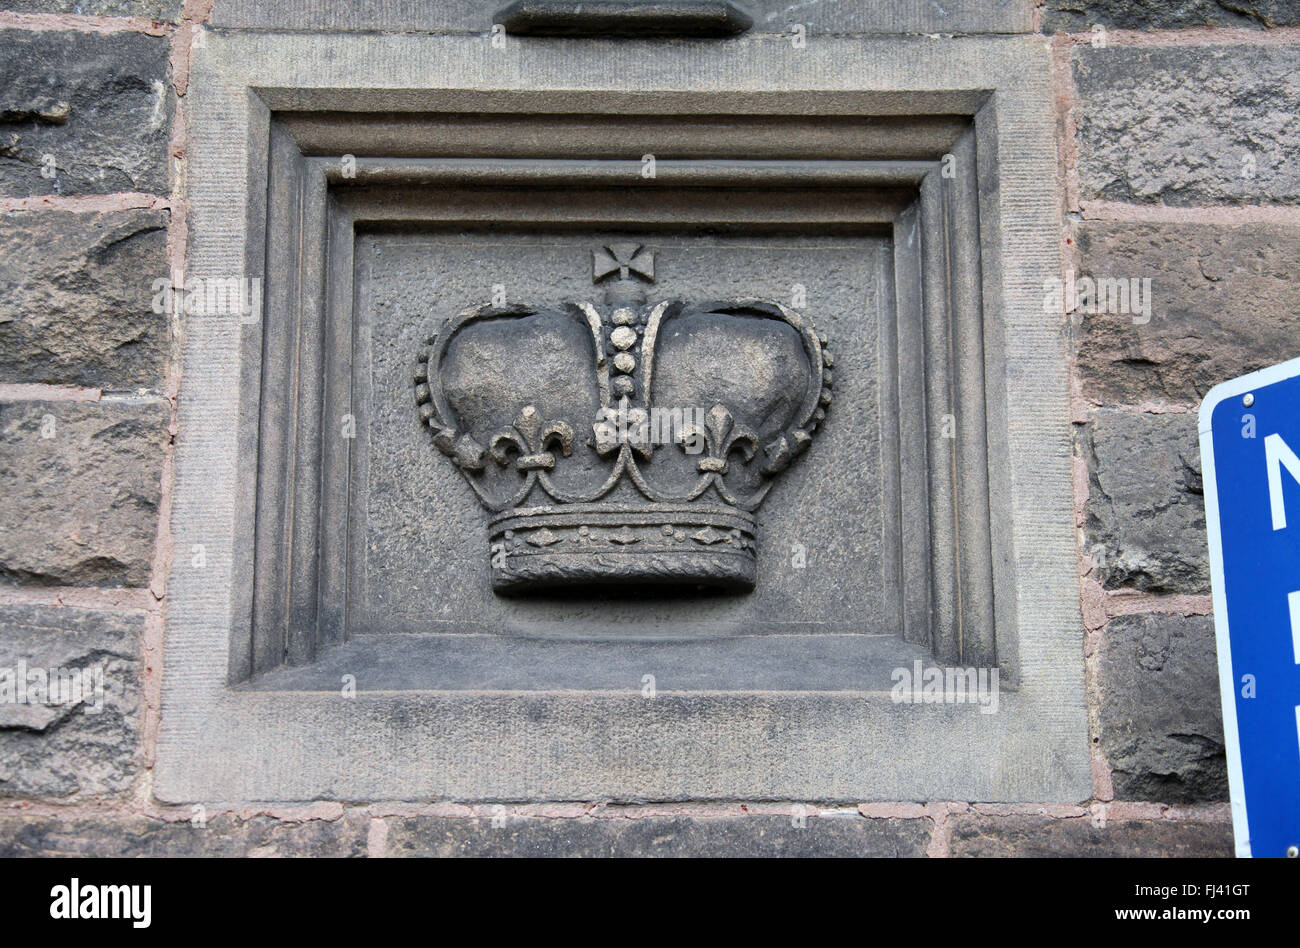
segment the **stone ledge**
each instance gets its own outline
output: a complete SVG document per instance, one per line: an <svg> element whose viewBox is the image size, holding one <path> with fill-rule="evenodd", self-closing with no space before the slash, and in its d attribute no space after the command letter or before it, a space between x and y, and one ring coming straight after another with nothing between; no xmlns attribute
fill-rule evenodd
<svg viewBox="0 0 1300 948"><path fill-rule="evenodd" d="M803 25L806 34L971 33L1022 33L1032 31L1032 0L950 0L942 5L924 0L894 0L888 3L864 3L857 0L831 0L813 5L792 5L782 0L743 0L742 6L754 19L753 33L789 33L793 24ZM358 0L345 4L323 4L314 0L282 0L274 4L259 0L216 0L210 19L215 27L293 30L467 32L488 35L493 23L493 14L506 2L481 2L477 0Z"/></svg>
<svg viewBox="0 0 1300 948"><path fill-rule="evenodd" d="M1086 736L1076 710L1054 696L1031 702L1023 693L1002 692L998 713L985 715L977 705L896 704L885 694L806 692L659 692L654 699L626 692L364 692L261 692L237 689L210 693L205 706L178 709L162 718L153 791L161 802L340 799L347 802L447 799L475 802L506 800L712 801L777 799L858 802L874 800L975 799L992 801L1085 800L1092 793Z"/></svg>

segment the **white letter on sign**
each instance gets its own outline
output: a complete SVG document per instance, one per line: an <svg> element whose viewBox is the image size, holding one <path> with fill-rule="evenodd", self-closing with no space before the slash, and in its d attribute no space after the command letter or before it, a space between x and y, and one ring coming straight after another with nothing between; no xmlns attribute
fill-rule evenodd
<svg viewBox="0 0 1300 948"><path fill-rule="evenodd" d="M1295 662L1300 665L1300 591L1289 593L1288 598L1290 614Z"/></svg>
<svg viewBox="0 0 1300 948"><path fill-rule="evenodd" d="M1280 530L1287 526L1284 502L1282 491L1281 469L1284 465L1295 481L1300 482L1300 460L1278 434L1266 436L1265 449L1273 530Z"/></svg>

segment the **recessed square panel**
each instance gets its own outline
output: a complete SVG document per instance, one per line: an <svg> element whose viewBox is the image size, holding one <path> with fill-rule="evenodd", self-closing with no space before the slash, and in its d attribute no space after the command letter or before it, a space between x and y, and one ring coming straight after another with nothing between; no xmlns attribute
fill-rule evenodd
<svg viewBox="0 0 1300 948"><path fill-rule="evenodd" d="M884 604L885 576L880 405L884 353L879 312L892 300L892 252L889 237L712 236L656 233L379 233L359 234L355 254L358 356L353 360L357 433L351 498L348 633L524 633L579 637L724 636L776 633L898 634L900 620ZM467 475L434 447L412 392L411 366L432 337L463 311L499 299L540 306L588 301L596 312L607 308L605 287L593 283L592 252L612 242L644 247L654 258L653 282L645 281L646 307L663 300L767 299L791 304L826 337L834 365L834 398L806 453L777 479L757 510L756 577L751 591L709 590L687 576L656 584L634 582L506 596L494 591L488 525L491 517L467 482ZM702 340L688 358L736 400L756 398L773 385L734 356L748 341L743 320L732 318L710 333L690 324L680 332ZM598 370L582 338L523 328L508 346L491 348L481 372L497 387L497 374L527 376L530 345L560 346L554 368L595 390ZM623 536L629 557L662 545L662 555L733 542L724 530L652 520L660 508L634 490L603 495L648 525L673 531L661 538L643 530ZM593 432L596 412L561 410L576 435L568 456L558 456L550 476L577 484L579 464L595 470L598 481L614 470L618 453L598 457ZM666 393L675 341L666 328L658 342L660 373L650 407L702 421L713 404L676 404ZM620 552L616 527L595 513L580 533L547 529L547 543ZM683 445L661 444L641 466L647 478L671 482L680 472L659 473L687 453ZM491 387L482 410L507 427L522 396ZM537 486L514 507L560 506ZM792 374L779 385L796 390L803 382ZM744 464L739 452L728 463Z"/></svg>

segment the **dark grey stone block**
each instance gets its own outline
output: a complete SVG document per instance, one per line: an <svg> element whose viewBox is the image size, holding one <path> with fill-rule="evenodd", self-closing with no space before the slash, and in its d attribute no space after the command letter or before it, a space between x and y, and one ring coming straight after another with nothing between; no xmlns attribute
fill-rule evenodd
<svg viewBox="0 0 1300 948"><path fill-rule="evenodd" d="M6 500L0 511L0 582L83 586L104 585L145 586L149 581L157 524L163 451L168 442L169 406L161 399L138 401L0 403L0 493Z"/></svg>
<svg viewBox="0 0 1300 948"><path fill-rule="evenodd" d="M1149 320L1140 314L1074 314L1078 366L1086 396L1105 403L1139 404L1147 400L1195 402L1216 384L1296 355L1300 320L1295 298L1294 275L1300 264L1300 229L1265 225L1225 227L1196 224L1124 224L1088 223L1075 229L1083 263L1079 277L1150 280L1151 306Z"/></svg>
<svg viewBox="0 0 1300 948"><path fill-rule="evenodd" d="M11 796L79 800L127 793L142 766L140 726L142 712L140 639L145 621L143 612L118 613L49 606L7 606L0 608L0 687L8 690L0 706L0 796ZM56 674L62 676L56 689L39 682L50 682ZM78 676L80 690L72 683L69 672Z"/></svg>
<svg viewBox="0 0 1300 948"><path fill-rule="evenodd" d="M1230 823L1155 821L1108 821L1100 825L1087 816L1063 819L1033 816L996 816L962 815L952 819L951 854L956 857L1182 857L1231 857L1233 850L1232 827Z"/></svg>
<svg viewBox="0 0 1300 948"><path fill-rule="evenodd" d="M365 857L368 819L352 812L336 820L280 821L263 815L245 819L229 813L215 814L200 822L201 809L185 812L189 819L169 822L144 817L108 815L70 819L14 816L0 816L0 858L66 856L91 857Z"/></svg>
<svg viewBox="0 0 1300 948"><path fill-rule="evenodd" d="M1082 198L1171 205L1300 203L1300 167L1293 159L1293 143L1300 133L1300 48L1290 46L1126 48L1075 46L1071 60L1079 97L1079 169Z"/></svg>
<svg viewBox="0 0 1300 948"><path fill-rule="evenodd" d="M129 192L164 193L169 190L168 147L174 98L168 81L170 47L168 39L136 33L40 32L0 30L0 87L6 91L0 101L0 194L11 196Z"/></svg>
<svg viewBox="0 0 1300 948"><path fill-rule="evenodd" d="M0 0L0 10L22 13L59 13L99 17L145 17L157 22L178 22L183 0Z"/></svg>
<svg viewBox="0 0 1300 948"><path fill-rule="evenodd" d="M807 816L800 827L791 817L762 815L712 818L673 817L536 819L532 818L504 818L496 824L490 819L416 817L389 819L388 856L641 857L915 857L924 856L933 825L926 819L867 819L857 816Z"/></svg>
<svg viewBox="0 0 1300 948"><path fill-rule="evenodd" d="M1088 426L1080 435L1080 445L1089 466L1089 496L1085 508L1087 549L1093 556L1093 571L1107 589L1129 586L1156 592L1209 593L1209 568L1196 415L1191 413L1156 414L1103 410L1092 412Z"/></svg>
<svg viewBox="0 0 1300 948"><path fill-rule="evenodd" d="M1291 0L1047 0L1044 11L1043 28L1045 32L1067 31L1072 32L1087 31L1097 24L1120 29L1179 29L1212 26L1224 26L1240 28L1266 28L1300 24L1300 7Z"/></svg>
<svg viewBox="0 0 1300 948"><path fill-rule="evenodd" d="M168 350L168 316L154 311L151 285L154 278L170 279L166 251L168 212L147 210L83 213L45 210L9 215L0 220L0 378L10 382L31 382L82 386L113 390L162 387Z"/></svg>
<svg viewBox="0 0 1300 948"><path fill-rule="evenodd" d="M1105 629L1105 645L1100 654L1099 683L1100 692L1099 725L1100 749L1113 769L1114 790L1118 799L1164 802L1225 801L1228 795L1213 617L1146 614L1115 618Z"/></svg>

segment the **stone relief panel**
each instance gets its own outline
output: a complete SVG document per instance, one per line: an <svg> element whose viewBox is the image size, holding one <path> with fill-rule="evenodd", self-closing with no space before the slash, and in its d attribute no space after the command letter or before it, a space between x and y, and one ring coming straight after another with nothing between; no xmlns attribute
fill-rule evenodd
<svg viewBox="0 0 1300 948"><path fill-rule="evenodd" d="M896 634L899 621L881 615L880 307L888 295L889 240L879 237L744 237L644 235L638 239L603 239L568 234L450 235L362 234L356 257L362 358L357 359L358 477L353 494L354 632L547 632L615 636L827 631Z"/></svg>
<svg viewBox="0 0 1300 948"><path fill-rule="evenodd" d="M1062 328L1040 307L1043 276L1060 270L1050 49L1008 36L899 45L829 36L754 68L743 44L717 44L706 58L677 42L646 58L633 46L545 45L503 86L499 51L474 36L213 32L194 59L190 246L194 275L264 279L263 319L242 324L199 319L187 326L172 529L179 549L204 542L215 568L199 573L177 558L171 574L155 794L171 803L212 799L1074 800L1091 785L1078 641L1078 591ZM649 487L675 498L721 478L736 501L767 488L753 512L753 535L752 578L737 569L716 583L689 564L662 584L596 565L536 582L510 558L555 556L542 530L637 535L611 555L665 539L664 523L494 525L532 474L531 507L613 504L617 516L653 503L625 470L601 497L620 456L632 456ZM602 409L622 410L613 379L627 376L627 412L655 408L657 367L645 387L646 328L665 301L651 361L698 385L681 399L754 434L755 450L687 453L683 441L598 451ZM924 662L1003 671L998 713L971 706L918 709L891 699L891 670ZM833 362L833 401L814 429L799 416L817 364L785 310L807 321ZM673 542L714 557L728 525L670 523ZM780 392L742 376L750 349L796 380ZM766 448L810 430L810 444L774 477ZM466 310L520 305L531 315L488 315L451 332ZM606 285L627 278L646 300L608 299ZM765 300L763 315L733 312L709 301ZM610 405L602 400L598 362L603 344ZM552 498L540 485L540 472L572 498ZM615 329L643 329L623 350ZM582 304L601 316L600 346ZM494 574L494 543L511 573Z"/></svg>

